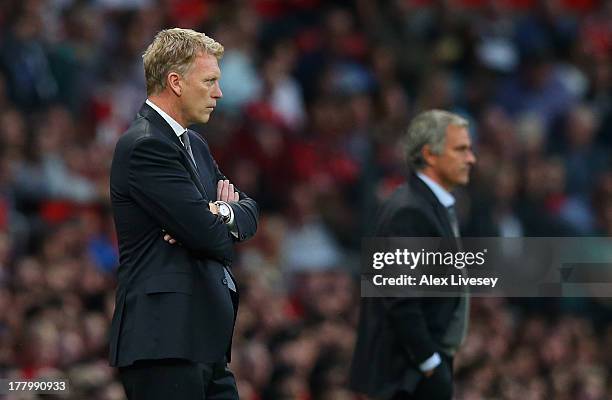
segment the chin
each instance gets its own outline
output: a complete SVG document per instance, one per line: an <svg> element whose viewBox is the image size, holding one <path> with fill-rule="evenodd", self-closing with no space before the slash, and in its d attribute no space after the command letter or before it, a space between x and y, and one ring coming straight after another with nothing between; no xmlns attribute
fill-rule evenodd
<svg viewBox="0 0 612 400"><path fill-rule="evenodd" d="M464 186L468 184L469 182L469 177L459 177L453 181L453 187L462 186Z"/></svg>

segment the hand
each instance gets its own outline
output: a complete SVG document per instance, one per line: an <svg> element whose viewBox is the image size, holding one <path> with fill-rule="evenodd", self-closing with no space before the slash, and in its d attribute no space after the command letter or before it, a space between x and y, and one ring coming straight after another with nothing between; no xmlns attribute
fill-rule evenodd
<svg viewBox="0 0 612 400"><path fill-rule="evenodd" d="M234 186L229 180L219 180L217 188L217 200L228 202L239 201L239 193L235 191Z"/></svg>
<svg viewBox="0 0 612 400"><path fill-rule="evenodd" d="M419 384L419 390L424 391L421 393L428 393L427 399L441 399L448 400L453 398L452 370L447 361L442 361L438 366L430 370L423 372L425 377Z"/></svg>
<svg viewBox="0 0 612 400"><path fill-rule="evenodd" d="M424 376L427 378L431 377L434 373L437 367L435 367L431 369L423 372Z"/></svg>
<svg viewBox="0 0 612 400"><path fill-rule="evenodd" d="M168 234L164 231L166 230L162 230L164 233L163 240L171 244L175 244L178 242Z"/></svg>
<svg viewBox="0 0 612 400"><path fill-rule="evenodd" d="M209 209L214 215L218 215L219 214L219 210L218 205L212 202L209 202Z"/></svg>

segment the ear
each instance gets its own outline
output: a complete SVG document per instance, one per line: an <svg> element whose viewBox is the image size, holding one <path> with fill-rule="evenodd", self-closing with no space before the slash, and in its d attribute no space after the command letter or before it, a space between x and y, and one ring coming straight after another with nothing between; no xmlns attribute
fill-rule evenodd
<svg viewBox="0 0 612 400"><path fill-rule="evenodd" d="M425 144L427 145L424 145L421 151L424 160L426 165L432 166L435 165L437 159L436 155L432 152L431 147L429 144Z"/></svg>
<svg viewBox="0 0 612 400"><path fill-rule="evenodd" d="M181 78L179 74L175 72L170 72L167 76L167 84L171 91L178 97L180 97L182 93L182 85Z"/></svg>

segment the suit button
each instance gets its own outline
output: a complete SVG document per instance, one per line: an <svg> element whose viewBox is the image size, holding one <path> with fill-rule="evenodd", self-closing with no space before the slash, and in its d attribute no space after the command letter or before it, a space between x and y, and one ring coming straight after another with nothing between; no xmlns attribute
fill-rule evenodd
<svg viewBox="0 0 612 400"><path fill-rule="evenodd" d="M227 279L225 278L224 277L222 281L223 285L227 285L228 283Z"/></svg>

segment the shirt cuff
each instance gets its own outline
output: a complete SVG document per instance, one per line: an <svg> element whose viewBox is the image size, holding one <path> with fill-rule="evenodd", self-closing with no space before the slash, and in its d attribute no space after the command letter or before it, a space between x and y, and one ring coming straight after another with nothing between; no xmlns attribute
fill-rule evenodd
<svg viewBox="0 0 612 400"><path fill-rule="evenodd" d="M419 365L419 368L421 372L425 372L433 369L437 367L441 362L442 361L440 356L436 351L433 355Z"/></svg>

